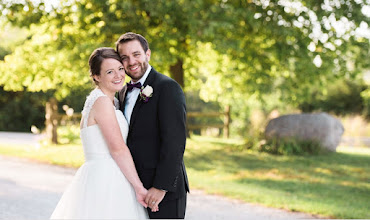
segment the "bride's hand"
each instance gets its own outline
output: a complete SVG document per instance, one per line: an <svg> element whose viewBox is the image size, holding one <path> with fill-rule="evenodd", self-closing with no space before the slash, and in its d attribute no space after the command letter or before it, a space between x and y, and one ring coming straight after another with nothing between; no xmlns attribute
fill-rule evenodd
<svg viewBox="0 0 370 220"><path fill-rule="evenodd" d="M137 201L146 208L148 207L148 205L145 201L146 196L148 192L148 190L143 187L138 188L140 189L135 189L136 197Z"/></svg>
<svg viewBox="0 0 370 220"><path fill-rule="evenodd" d="M166 193L165 191L157 189L153 187L148 190L148 193L145 200L152 212L156 212L159 211L159 204L163 199Z"/></svg>

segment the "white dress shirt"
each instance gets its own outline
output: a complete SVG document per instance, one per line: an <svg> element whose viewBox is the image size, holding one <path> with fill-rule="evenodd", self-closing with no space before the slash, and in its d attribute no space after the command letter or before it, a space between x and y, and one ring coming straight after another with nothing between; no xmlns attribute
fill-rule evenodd
<svg viewBox="0 0 370 220"><path fill-rule="evenodd" d="M124 112L124 116L125 116L128 123L129 125L130 123L131 117L133 109L140 92L140 89L135 87L130 91L128 91L125 99L126 99ZM142 86L143 84L144 86L145 81L149 74L152 68L149 64L148 67L145 73L141 79L137 82L136 83L140 82ZM132 84L132 79L131 82Z"/></svg>

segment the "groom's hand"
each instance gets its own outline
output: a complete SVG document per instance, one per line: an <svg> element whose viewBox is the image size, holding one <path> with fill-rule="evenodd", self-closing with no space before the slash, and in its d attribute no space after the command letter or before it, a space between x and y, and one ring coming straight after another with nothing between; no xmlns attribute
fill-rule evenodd
<svg viewBox="0 0 370 220"><path fill-rule="evenodd" d="M151 209L153 213L154 212L159 211L158 205L163 199L166 193L165 191L153 187L149 189L145 199L145 201Z"/></svg>

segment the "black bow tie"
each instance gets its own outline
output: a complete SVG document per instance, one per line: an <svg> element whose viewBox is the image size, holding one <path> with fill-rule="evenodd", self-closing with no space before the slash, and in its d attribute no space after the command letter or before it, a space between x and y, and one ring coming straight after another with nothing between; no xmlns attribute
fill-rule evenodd
<svg viewBox="0 0 370 220"><path fill-rule="evenodd" d="M127 83L127 90L130 91L134 88L139 88L139 90L142 86L140 82L136 83Z"/></svg>

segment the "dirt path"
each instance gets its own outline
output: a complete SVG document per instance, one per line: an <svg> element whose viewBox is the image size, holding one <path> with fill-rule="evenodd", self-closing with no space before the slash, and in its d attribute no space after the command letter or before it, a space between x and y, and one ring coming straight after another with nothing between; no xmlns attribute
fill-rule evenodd
<svg viewBox="0 0 370 220"><path fill-rule="evenodd" d="M23 159L0 156L0 219L15 219L19 220L28 219L48 219L57 203L63 191L77 170L73 169L38 163ZM200 219L204 220L219 219L297 219L302 219L315 218L309 214L287 212L287 211L249 204L217 196L204 194L202 191L193 190L188 197L188 202L186 219Z"/></svg>
<svg viewBox="0 0 370 220"><path fill-rule="evenodd" d="M38 139L39 141L42 137L41 135L33 134L34 133L20 132L8 132L0 131L0 143L3 144L22 144L31 145L38 144Z"/></svg>

